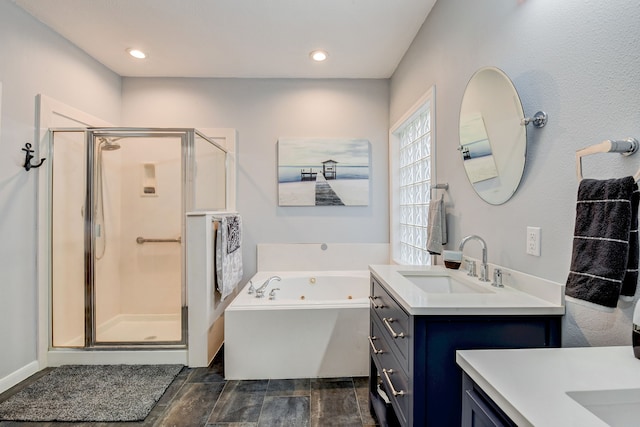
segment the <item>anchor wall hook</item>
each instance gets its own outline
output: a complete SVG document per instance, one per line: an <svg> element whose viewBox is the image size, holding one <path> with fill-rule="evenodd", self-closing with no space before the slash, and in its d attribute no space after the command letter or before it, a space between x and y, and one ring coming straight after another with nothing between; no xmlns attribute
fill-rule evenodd
<svg viewBox="0 0 640 427"><path fill-rule="evenodd" d="M26 171L28 171L32 168L37 168L41 166L46 159L42 158L38 164L31 164L31 161L34 157L32 153L35 151L31 149L32 145L29 143L25 143L25 148L20 149L25 152L25 162L23 166L24 167Z"/></svg>

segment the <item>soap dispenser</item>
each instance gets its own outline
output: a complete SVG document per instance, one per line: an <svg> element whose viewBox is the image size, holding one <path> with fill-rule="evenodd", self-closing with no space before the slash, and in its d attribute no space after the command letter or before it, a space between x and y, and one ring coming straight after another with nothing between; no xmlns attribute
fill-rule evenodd
<svg viewBox="0 0 640 427"><path fill-rule="evenodd" d="M636 358L640 359L640 299L636 303L634 310L632 324L632 339L633 351Z"/></svg>

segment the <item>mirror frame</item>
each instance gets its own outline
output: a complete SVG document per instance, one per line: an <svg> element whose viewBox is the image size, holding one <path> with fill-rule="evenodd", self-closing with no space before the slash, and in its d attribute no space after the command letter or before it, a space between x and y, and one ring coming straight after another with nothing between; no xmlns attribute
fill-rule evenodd
<svg viewBox="0 0 640 427"><path fill-rule="evenodd" d="M526 162L527 126L522 123L524 112L520 99L513 83L503 71L491 66L478 69L471 77L465 89L460 108L459 123L459 147L463 160L463 166L470 183L480 198L491 205L500 205L506 203L516 192L522 179Z"/></svg>

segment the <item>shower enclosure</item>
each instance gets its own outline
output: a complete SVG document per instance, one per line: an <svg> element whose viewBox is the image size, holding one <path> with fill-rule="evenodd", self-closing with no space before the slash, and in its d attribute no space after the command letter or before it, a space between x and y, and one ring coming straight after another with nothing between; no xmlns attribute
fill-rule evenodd
<svg viewBox="0 0 640 427"><path fill-rule="evenodd" d="M52 348L186 348L187 339L186 263L185 212L199 210L223 210L227 209L226 174L226 149L214 140L193 129L85 128L50 129L50 173L49 177L50 235L50 342Z"/></svg>

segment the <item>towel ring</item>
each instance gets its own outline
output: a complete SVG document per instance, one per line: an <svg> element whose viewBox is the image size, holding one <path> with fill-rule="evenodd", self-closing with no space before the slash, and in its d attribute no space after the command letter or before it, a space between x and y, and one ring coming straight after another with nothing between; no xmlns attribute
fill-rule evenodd
<svg viewBox="0 0 640 427"><path fill-rule="evenodd" d="M449 187L449 184L447 183L439 183L430 187L430 190L429 199L432 199L433 190L436 190L441 189L446 191Z"/></svg>

